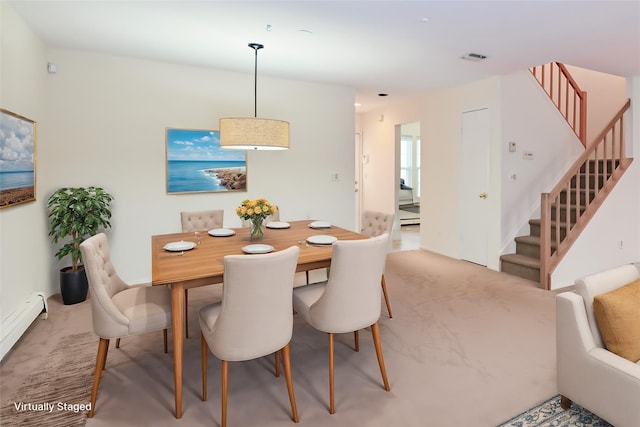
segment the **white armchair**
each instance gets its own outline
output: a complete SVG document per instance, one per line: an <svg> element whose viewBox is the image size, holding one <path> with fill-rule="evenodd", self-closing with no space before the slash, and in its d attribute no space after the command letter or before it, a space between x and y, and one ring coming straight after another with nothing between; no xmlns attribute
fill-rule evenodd
<svg viewBox="0 0 640 427"><path fill-rule="evenodd" d="M575 292L563 292L556 296L557 332L557 378L562 407L567 409L573 401L617 427L640 427L640 360L635 363L606 350L593 311L593 299L595 295L602 294L634 281L640 279L640 263L617 267L577 280Z"/></svg>

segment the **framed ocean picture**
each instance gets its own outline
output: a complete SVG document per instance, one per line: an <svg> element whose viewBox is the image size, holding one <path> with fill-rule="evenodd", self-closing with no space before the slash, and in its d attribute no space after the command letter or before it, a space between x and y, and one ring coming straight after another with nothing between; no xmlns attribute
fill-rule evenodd
<svg viewBox="0 0 640 427"><path fill-rule="evenodd" d="M4 109L0 109L0 209L36 200L35 196L36 182L35 167L36 155L35 151L36 143L36 122Z"/></svg>
<svg viewBox="0 0 640 427"><path fill-rule="evenodd" d="M245 151L223 150L220 147L219 131L166 128L167 188L167 194L207 192L247 191L247 164Z"/></svg>

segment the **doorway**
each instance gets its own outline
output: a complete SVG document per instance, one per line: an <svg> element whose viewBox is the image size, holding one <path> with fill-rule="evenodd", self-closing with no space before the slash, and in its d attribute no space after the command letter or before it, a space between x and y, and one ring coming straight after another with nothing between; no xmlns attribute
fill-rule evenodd
<svg viewBox="0 0 640 427"><path fill-rule="evenodd" d="M396 184L397 187L396 210L400 226L415 225L419 226L421 218L420 211L420 122L414 122L400 125L399 140L397 141Z"/></svg>
<svg viewBox="0 0 640 427"><path fill-rule="evenodd" d="M460 206L460 258L480 265L487 266L488 260L488 231L490 224L490 216L489 205L487 201L489 184L489 160L491 131L489 110L485 109L463 112L461 118L462 124L461 145L460 149L461 157Z"/></svg>

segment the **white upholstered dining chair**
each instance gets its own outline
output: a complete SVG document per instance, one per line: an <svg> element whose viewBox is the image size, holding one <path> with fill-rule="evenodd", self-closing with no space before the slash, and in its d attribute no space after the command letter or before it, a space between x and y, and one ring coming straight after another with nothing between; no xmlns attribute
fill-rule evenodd
<svg viewBox="0 0 640 427"><path fill-rule="evenodd" d="M202 384L202 400L207 401L207 361L208 349L221 361L221 380L222 384L221 401L221 426L226 427L227 413L228 361L245 361L276 353L276 375L279 376L279 366L278 355L282 354L286 381L292 413L293 422L298 422L298 417L291 375L289 344L292 336L293 324L292 291L299 250L298 246L292 246L287 249L273 253L254 255L229 255L224 257L224 276L222 301L202 307L199 316L201 330Z"/></svg>
<svg viewBox="0 0 640 427"><path fill-rule="evenodd" d="M184 211L180 213L181 219L182 232L206 232L209 230L223 227L224 210L221 209L217 210L191 211ZM189 339L188 316L188 289L185 289L184 294L184 311L185 337Z"/></svg>
<svg viewBox="0 0 640 427"><path fill-rule="evenodd" d="M171 305L169 288L162 286L129 286L119 277L111 261L108 241L104 233L100 233L85 240L80 247L89 285L93 327L94 333L100 338L98 347L91 398L91 407L87 417L93 417L101 377L105 366L110 339L163 330L164 339L164 351L167 352L167 330L171 324Z"/></svg>
<svg viewBox="0 0 640 427"><path fill-rule="evenodd" d="M394 214L388 214L369 210L364 212L361 227L361 233L370 237L374 237L386 233L391 236L394 218ZM386 285L384 271L381 277L381 285L386 306L389 317L393 318L389 297Z"/></svg>
<svg viewBox="0 0 640 427"><path fill-rule="evenodd" d="M181 217L182 232L208 231L208 230L223 227L223 222L224 210L220 209L218 210L190 211L184 211L180 213Z"/></svg>
<svg viewBox="0 0 640 427"><path fill-rule="evenodd" d="M386 233L379 236L361 240L337 241L333 246L333 252L328 281L295 288L293 294L293 307L311 326L328 334L330 402L329 410L330 414L335 414L334 393L334 334L353 332L355 340L355 350L359 352L358 331L370 326L385 391L390 390L383 358L378 323L381 306L381 293L380 280L384 267L387 251L388 237Z"/></svg>

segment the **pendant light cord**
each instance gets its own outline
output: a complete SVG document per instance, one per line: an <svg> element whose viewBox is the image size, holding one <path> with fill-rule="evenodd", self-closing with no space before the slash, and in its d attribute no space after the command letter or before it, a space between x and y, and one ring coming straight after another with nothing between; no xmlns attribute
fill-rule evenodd
<svg viewBox="0 0 640 427"><path fill-rule="evenodd" d="M255 53L254 68L254 117L257 118L257 66L258 50L263 48L265 46L264 45L257 43L249 43L249 47L253 49L254 49Z"/></svg>

